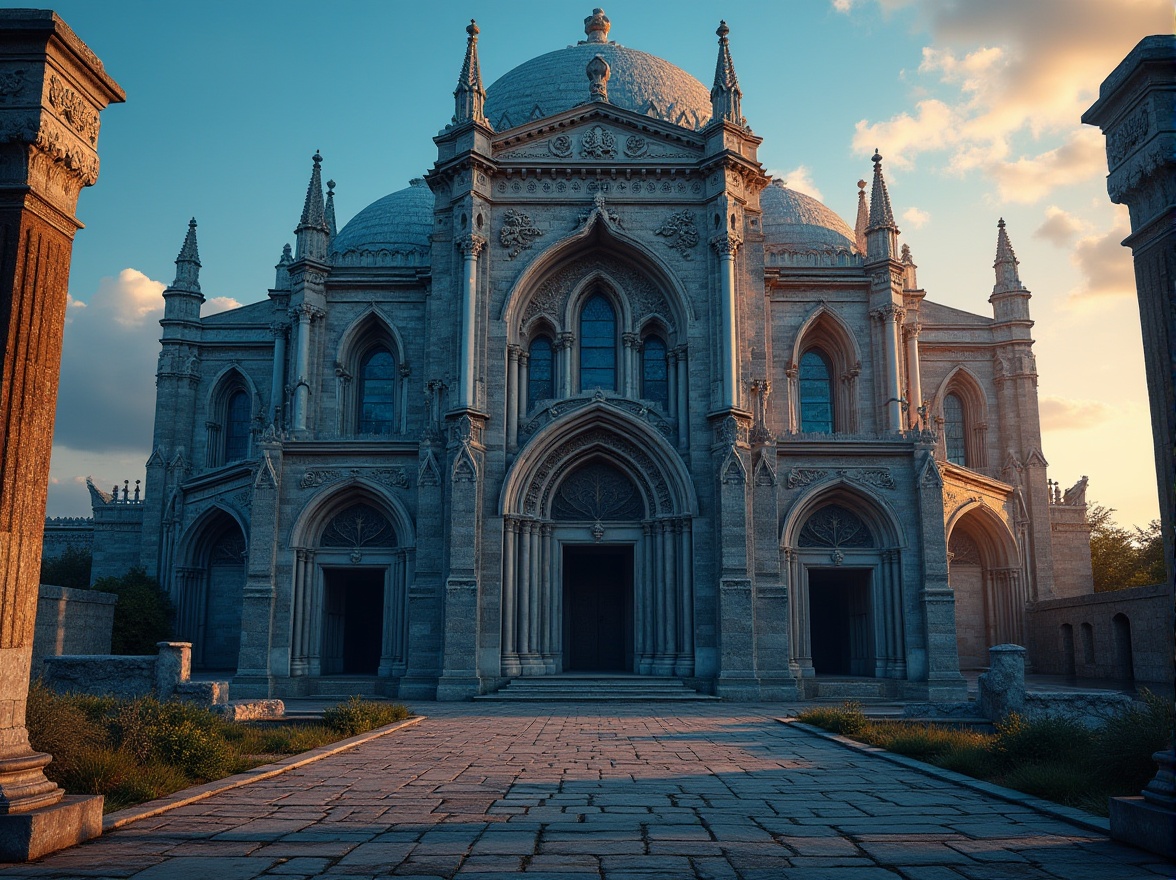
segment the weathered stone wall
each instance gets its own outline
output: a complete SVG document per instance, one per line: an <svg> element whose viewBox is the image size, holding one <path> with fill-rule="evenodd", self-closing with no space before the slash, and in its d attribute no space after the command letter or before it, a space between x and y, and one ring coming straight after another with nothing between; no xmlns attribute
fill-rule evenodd
<svg viewBox="0 0 1176 880"><path fill-rule="evenodd" d="M40 584L39 591L32 659L33 675L40 671L41 660L46 656L68 654L82 654L97 655L110 653L114 609L119 597L113 594L97 591L81 590L45 584Z"/></svg>
<svg viewBox="0 0 1176 880"><path fill-rule="evenodd" d="M95 504L93 508L94 515L91 584L104 577L120 577L140 562L143 509L141 504L132 502L128 503L113 502L109 504Z"/></svg>
<svg viewBox="0 0 1176 880"><path fill-rule="evenodd" d="M46 519L43 542L42 560L59 558L69 546L90 552L93 542L93 519L86 517L58 517Z"/></svg>
<svg viewBox="0 0 1176 880"><path fill-rule="evenodd" d="M1051 674L1073 674L1083 678L1122 680L1128 678L1122 639L1123 623L1115 624L1115 618L1126 619L1130 635L1131 665L1136 683L1161 684L1170 690L1173 679L1173 628L1171 590L1164 585L1154 585L1076 597L1038 602L1029 612L1030 654L1035 672ZM1071 639L1067 640L1063 629L1070 626ZM1089 632L1089 643L1083 635Z"/></svg>
<svg viewBox="0 0 1176 880"><path fill-rule="evenodd" d="M1094 592L1090 544L1090 528L1086 521L1086 505L1070 505L1054 504L1049 507L1051 526L1051 543L1053 551L1054 591L1057 598L1089 595Z"/></svg>

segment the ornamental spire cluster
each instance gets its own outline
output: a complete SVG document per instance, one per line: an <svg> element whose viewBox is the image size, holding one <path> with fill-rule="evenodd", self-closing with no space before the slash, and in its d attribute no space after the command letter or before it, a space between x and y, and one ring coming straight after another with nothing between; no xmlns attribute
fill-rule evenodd
<svg viewBox="0 0 1176 880"><path fill-rule="evenodd" d="M198 252L196 231L197 225L196 218L192 218L189 223L187 234L175 263L177 268L175 279L171 286L172 290L180 290L195 293L200 293L199 272L201 265Z"/></svg>
<svg viewBox="0 0 1176 880"><path fill-rule="evenodd" d="M874 171L869 210L869 219L867 231L871 231L884 228L897 230L889 197L881 166L882 158L877 149L872 157L874 165Z"/></svg>
<svg viewBox="0 0 1176 880"><path fill-rule="evenodd" d="M486 118L484 114L485 90L483 86L477 49L478 34L481 32L472 18L466 30L468 36L465 55L454 94L455 101L454 124L469 122L486 123Z"/></svg>
<svg viewBox="0 0 1176 880"><path fill-rule="evenodd" d="M296 260L309 259L326 260L330 229L327 222L320 167L322 160L321 154L317 150L312 159L313 166L302 213L296 230Z"/></svg>
<svg viewBox="0 0 1176 880"><path fill-rule="evenodd" d="M1024 286L1019 277L1018 262L1005 228L1005 222L1002 217L998 223L998 232L996 254L994 265L996 276L995 293L1024 290Z"/></svg>

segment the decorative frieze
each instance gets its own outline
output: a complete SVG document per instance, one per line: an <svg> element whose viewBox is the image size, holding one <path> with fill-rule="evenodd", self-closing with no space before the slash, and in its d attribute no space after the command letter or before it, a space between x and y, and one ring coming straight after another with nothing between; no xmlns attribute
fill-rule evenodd
<svg viewBox="0 0 1176 880"><path fill-rule="evenodd" d="M307 470L299 482L299 488L304 490L314 488L349 479L363 479L380 483L387 486L404 489L409 487L408 477L403 467L383 468L348 468Z"/></svg>
<svg viewBox="0 0 1176 880"><path fill-rule="evenodd" d="M508 258L513 259L524 250L531 248L534 239L543 235L543 231L537 228L529 215L510 208L505 214L500 232L500 243L503 247L508 249Z"/></svg>

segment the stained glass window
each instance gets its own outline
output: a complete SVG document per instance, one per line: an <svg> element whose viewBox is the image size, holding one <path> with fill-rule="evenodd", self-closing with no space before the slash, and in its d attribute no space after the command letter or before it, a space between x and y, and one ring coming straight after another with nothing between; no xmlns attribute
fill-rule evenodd
<svg viewBox="0 0 1176 880"><path fill-rule="evenodd" d="M823 354L815 350L810 350L801 357L799 372L800 419L802 432L833 433L833 389L830 364Z"/></svg>
<svg viewBox="0 0 1176 880"><path fill-rule="evenodd" d="M963 403L956 394L947 394L943 401L944 435L947 458L949 462L963 466L967 465L966 456L965 425Z"/></svg>
<svg viewBox="0 0 1176 880"><path fill-rule="evenodd" d="M555 397L554 389L553 348L549 338L539 337L530 342L527 378L527 402L530 409L539 401Z"/></svg>
<svg viewBox="0 0 1176 880"><path fill-rule="evenodd" d="M364 357L359 373L359 432L367 434L389 434L394 432L395 416L394 402L396 378L396 365L392 354L385 348L375 348Z"/></svg>
<svg viewBox="0 0 1176 880"><path fill-rule="evenodd" d="M642 353L642 398L665 405L668 401L668 372L665 343L657 337L649 337L644 341Z"/></svg>
<svg viewBox="0 0 1176 880"><path fill-rule="evenodd" d="M231 393L226 404L226 416L224 434L224 462L230 462L245 459L248 454L250 429L250 404L248 395L243 389L237 389Z"/></svg>
<svg viewBox="0 0 1176 880"><path fill-rule="evenodd" d="M581 312L580 325L580 387L582 391L589 391L593 389L616 390L616 319L614 309L602 295L594 295L585 304Z"/></svg>

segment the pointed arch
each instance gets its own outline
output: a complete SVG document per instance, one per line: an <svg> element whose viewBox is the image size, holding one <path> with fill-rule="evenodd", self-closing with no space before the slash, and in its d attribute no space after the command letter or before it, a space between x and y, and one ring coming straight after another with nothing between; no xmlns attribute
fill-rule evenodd
<svg viewBox="0 0 1176 880"><path fill-rule="evenodd" d="M355 503L365 502L375 507L388 517L396 533L397 547L410 548L415 547L415 530L412 517L404 503L394 494L377 483L360 478L355 478L324 488L310 498L290 529L288 540L289 547L305 548L314 546L333 517Z"/></svg>
<svg viewBox="0 0 1176 880"><path fill-rule="evenodd" d="M988 401L983 386L976 375L966 365L960 364L955 366L939 384L931 401L931 409L939 429L940 439L938 452L941 459L948 460L948 451L944 434L950 413L945 413L945 401L949 395L954 395L962 405L963 465L972 469L981 469L988 465L987 443Z"/></svg>
<svg viewBox="0 0 1176 880"><path fill-rule="evenodd" d="M209 418L206 424L206 466L215 467L249 458L251 451L251 436L254 418L260 413L261 402L256 387L247 373L235 363L223 367L211 383L206 405Z"/></svg>
<svg viewBox="0 0 1176 880"><path fill-rule="evenodd" d="M352 322L341 336L336 349L336 388L337 430L343 435L403 433L407 416L406 401L407 394L406 349L401 335L393 322L373 304Z"/></svg>
<svg viewBox="0 0 1176 880"><path fill-rule="evenodd" d="M785 518L781 530L780 546L785 549L798 547L799 534L804 525L812 515L825 506L837 504L853 511L865 522L876 542L876 546L882 548L901 549L907 546L901 523L901 519L891 504L884 499L860 486L839 478L814 485L794 503Z"/></svg>
<svg viewBox="0 0 1176 880"><path fill-rule="evenodd" d="M862 356L853 331L842 317L826 303L822 302L811 311L798 328L793 344L788 373L790 377L790 407L793 431L802 431L799 369L804 355L810 351L817 351L827 361L831 370L831 384L833 412L833 432L838 433L852 433L859 430L857 391L857 377L861 370Z"/></svg>
<svg viewBox="0 0 1176 880"><path fill-rule="evenodd" d="M232 506L218 501L200 513L184 532L180 539L175 594L177 636L193 644L193 665L198 668L236 668L238 660L249 532L247 519Z"/></svg>
<svg viewBox="0 0 1176 880"><path fill-rule="evenodd" d="M598 457L616 465L633 477L648 499L647 508L650 515L695 515L698 509L693 483L680 457L665 439L647 425L604 401L597 401L554 421L540 430L519 455L504 480L498 507L500 515L541 516L549 507L551 493L566 473L586 457Z"/></svg>

